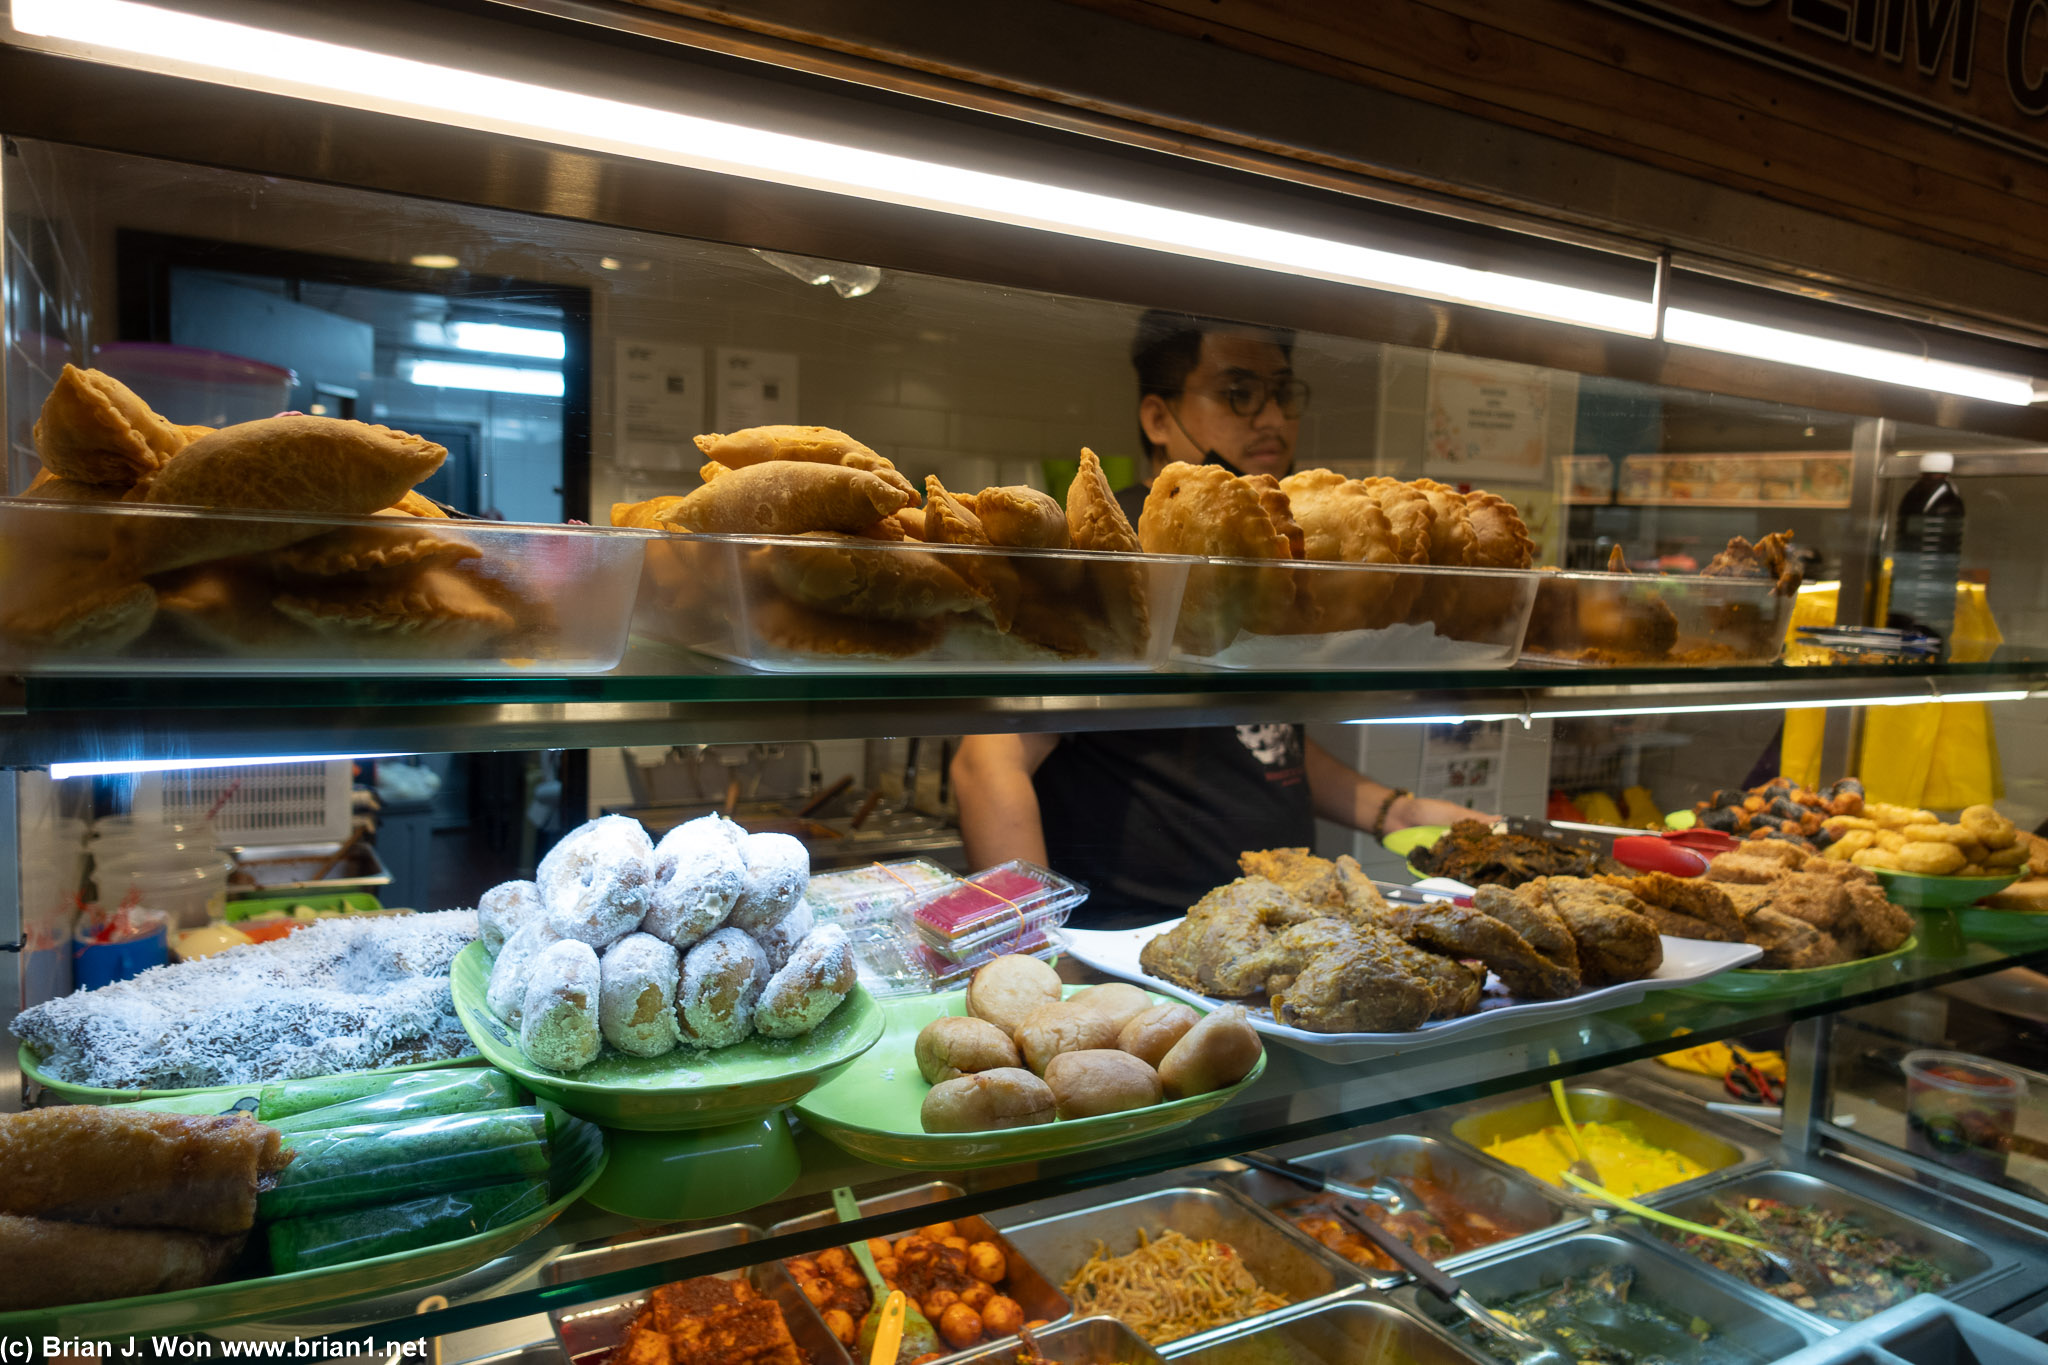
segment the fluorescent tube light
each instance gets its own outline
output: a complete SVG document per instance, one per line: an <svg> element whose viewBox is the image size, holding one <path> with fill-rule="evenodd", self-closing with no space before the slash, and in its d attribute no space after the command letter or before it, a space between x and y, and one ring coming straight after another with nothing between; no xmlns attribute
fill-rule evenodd
<svg viewBox="0 0 2048 1365"><path fill-rule="evenodd" d="M2024 688L1960 694L1855 697L1814 700L1801 699L1690 704L1646 700L1642 704L1574 709L1531 709L1531 719L1588 718L1648 714L1660 715L1832 708L1862 706L1895 706L1968 702L1993 702L2026 700L2033 694Z"/></svg>
<svg viewBox="0 0 2048 1365"><path fill-rule="evenodd" d="M1484 270L1110 196L691 116L152 7L129 0L12 0L12 26L23 35L61 40L70 55L504 133L599 151L1178 254L1462 303L1644 337L1655 335L1655 310L1648 296L1636 298Z"/></svg>
<svg viewBox="0 0 2048 1365"><path fill-rule="evenodd" d="M477 390L560 398L565 392L563 374L555 371L438 360L416 360L411 365L410 382L420 386Z"/></svg>
<svg viewBox="0 0 2048 1365"><path fill-rule="evenodd" d="M560 360L565 357L565 337L561 331L491 323L455 322L447 325L447 334L450 344L458 349L543 359Z"/></svg>
<svg viewBox="0 0 2048 1365"><path fill-rule="evenodd" d="M50 774L53 779L87 776L102 776L229 767L341 761L407 756L399 753L371 753L367 754L342 754L141 760L93 761L51 764Z"/></svg>
<svg viewBox="0 0 2048 1365"><path fill-rule="evenodd" d="M2037 382L2030 377L1805 334L1676 307L1666 309L1664 337L1669 342L1862 378L2018 406L2030 405L2038 400Z"/></svg>

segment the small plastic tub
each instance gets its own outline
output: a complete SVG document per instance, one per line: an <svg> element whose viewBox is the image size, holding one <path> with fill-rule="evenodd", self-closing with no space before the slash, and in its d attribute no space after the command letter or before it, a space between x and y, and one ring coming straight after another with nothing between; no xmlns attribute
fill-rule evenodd
<svg viewBox="0 0 2048 1365"><path fill-rule="evenodd" d="M140 925L144 932L125 938L100 943L82 934L73 939L73 977L76 990L90 990L133 977L150 968L163 965L168 959L167 922L159 913Z"/></svg>
<svg viewBox="0 0 2048 1365"><path fill-rule="evenodd" d="M1917 1050L1907 1054L1901 1064L1907 1080L1907 1150L1974 1177L1995 1183L2003 1176L2020 1109L2028 1091L2025 1077L2012 1068L1973 1055L1939 1050Z"/></svg>
<svg viewBox="0 0 2048 1365"><path fill-rule="evenodd" d="M804 895L818 923L863 924L891 918L896 911L943 889L957 885L961 879L953 872L928 858L915 858L815 873L810 879Z"/></svg>
<svg viewBox="0 0 2048 1365"><path fill-rule="evenodd" d="M1542 573L1521 652L1524 659L1586 667L1662 664L1703 667L1774 662L1781 656L1795 596L1777 593L1770 579L1590 572Z"/></svg>
<svg viewBox="0 0 2048 1365"><path fill-rule="evenodd" d="M1069 912L1086 898L1087 892L1078 884L1050 870L1023 860L1013 860L981 871L955 885L932 892L908 909L909 926L926 947L949 962L963 963L1033 938L1044 939L1048 932L1063 925Z"/></svg>

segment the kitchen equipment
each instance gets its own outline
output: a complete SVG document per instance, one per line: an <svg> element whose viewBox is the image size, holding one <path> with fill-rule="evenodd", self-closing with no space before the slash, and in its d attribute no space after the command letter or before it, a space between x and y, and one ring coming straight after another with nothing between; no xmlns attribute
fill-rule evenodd
<svg viewBox="0 0 2048 1365"><path fill-rule="evenodd" d="M1448 1233L1419 1197L1396 1176L1385 1174L1376 1177L1371 1184L1363 1186L1329 1178L1322 1173L1283 1159L1265 1157L1256 1153L1243 1153L1237 1159L1244 1164L1294 1182L1312 1191L1333 1193L1347 1199L1376 1204L1391 1214L1418 1217L1448 1239Z"/></svg>

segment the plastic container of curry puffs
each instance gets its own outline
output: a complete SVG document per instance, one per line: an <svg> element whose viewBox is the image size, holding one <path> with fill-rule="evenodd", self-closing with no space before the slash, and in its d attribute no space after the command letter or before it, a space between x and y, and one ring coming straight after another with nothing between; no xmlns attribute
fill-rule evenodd
<svg viewBox="0 0 2048 1365"><path fill-rule="evenodd" d="M595 673L614 668L624 653L646 532L396 516L332 517L0 498L0 672L133 673L139 665L159 674L454 674Z"/></svg>
<svg viewBox="0 0 2048 1365"><path fill-rule="evenodd" d="M1796 595L1777 592L1772 579L1588 572L1543 573L1523 646L1523 658L1547 664L1582 667L1665 665L1702 667L1775 662L1783 650Z"/></svg>
<svg viewBox="0 0 2048 1365"><path fill-rule="evenodd" d="M1517 660L1540 575L1536 571L1344 562L1209 558L1192 566L1181 600L1169 658L1176 664L1228 669L1334 671L1428 669L1432 671L1507 667Z"/></svg>
<svg viewBox="0 0 2048 1365"><path fill-rule="evenodd" d="M1168 645L1191 559L1183 557L957 546L869 540L833 535L767 536L677 534L658 537L647 546L633 628L648 638L767 672L1009 672L1142 671L1158 666Z"/></svg>

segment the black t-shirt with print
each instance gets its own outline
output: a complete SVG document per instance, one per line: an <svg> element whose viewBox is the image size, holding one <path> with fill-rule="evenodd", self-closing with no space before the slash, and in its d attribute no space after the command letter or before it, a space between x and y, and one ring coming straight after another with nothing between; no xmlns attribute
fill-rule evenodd
<svg viewBox="0 0 2048 1365"><path fill-rule="evenodd" d="M1033 776L1051 867L1090 886L1091 895L1070 921L1083 928L1117 928L1147 924L1182 914L1208 891L1240 876L1236 860L1242 850L1313 845L1314 818L1305 765L1304 733L1300 725L1280 724L1065 735Z"/></svg>

